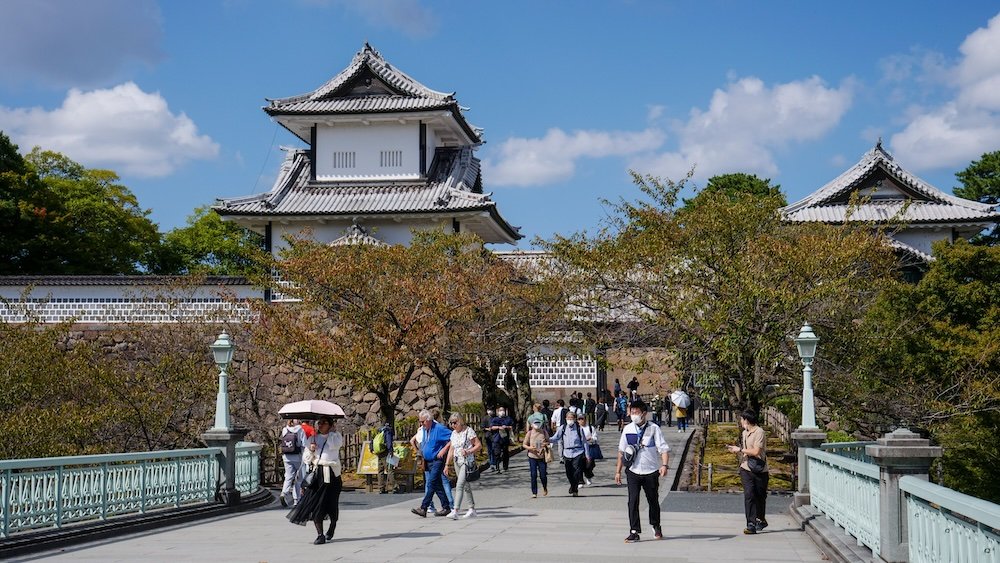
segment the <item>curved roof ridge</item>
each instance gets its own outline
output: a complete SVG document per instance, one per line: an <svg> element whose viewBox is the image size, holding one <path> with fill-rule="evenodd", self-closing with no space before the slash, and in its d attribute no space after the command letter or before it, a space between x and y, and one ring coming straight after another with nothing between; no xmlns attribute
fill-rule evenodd
<svg viewBox="0 0 1000 563"><path fill-rule="evenodd" d="M888 172L897 178L908 187L930 199L939 203L948 204L979 211L993 211L995 206L961 198L944 192L902 167L882 145L881 138L873 148L865 152L857 163L814 192L784 208L784 213L789 214L811 206L821 206L829 203L833 199L854 188L859 181L877 165L882 164Z"/></svg>

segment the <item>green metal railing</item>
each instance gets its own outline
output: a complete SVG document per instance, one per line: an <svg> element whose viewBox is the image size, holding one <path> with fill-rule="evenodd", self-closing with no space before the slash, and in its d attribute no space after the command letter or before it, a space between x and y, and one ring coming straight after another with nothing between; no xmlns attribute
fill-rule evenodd
<svg viewBox="0 0 1000 563"><path fill-rule="evenodd" d="M0 538L8 538L12 533L41 528L61 528L69 524L90 521L102 521L117 516L146 513L151 510L214 502L221 474L218 459L221 451L218 447L182 450L0 461ZM261 445L242 442L237 447L237 488L245 494L258 490Z"/></svg>
<svg viewBox="0 0 1000 563"><path fill-rule="evenodd" d="M809 486L812 506L825 514L857 540L859 545L866 545L877 557L880 543L879 518L879 470L878 466L817 449L807 449L806 454L808 462Z"/></svg>
<svg viewBox="0 0 1000 563"><path fill-rule="evenodd" d="M981 563L1000 563L1000 506L911 476L900 478L900 487L906 499L908 548L910 561L920 563L964 561L973 561Z"/></svg>
<svg viewBox="0 0 1000 563"><path fill-rule="evenodd" d="M865 453L865 446L877 443L873 441L857 441L855 442L838 442L824 443L820 445L820 450L833 454L842 456L866 463L872 463L872 459Z"/></svg>

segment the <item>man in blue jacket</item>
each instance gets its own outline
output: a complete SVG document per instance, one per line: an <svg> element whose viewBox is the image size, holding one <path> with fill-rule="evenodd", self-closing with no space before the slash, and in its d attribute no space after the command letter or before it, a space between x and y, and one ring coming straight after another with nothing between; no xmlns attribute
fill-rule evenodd
<svg viewBox="0 0 1000 563"><path fill-rule="evenodd" d="M427 410L422 410L418 416L423 434L422 447L422 456L426 465L425 474L425 482L430 484L426 491L420 507L412 509L411 512L421 517L426 517L428 508L431 504L434 494L438 495L442 508L435 513L438 516L444 516L450 513L451 507L442 483L442 477L450 446L451 430L434 420L432 413Z"/></svg>

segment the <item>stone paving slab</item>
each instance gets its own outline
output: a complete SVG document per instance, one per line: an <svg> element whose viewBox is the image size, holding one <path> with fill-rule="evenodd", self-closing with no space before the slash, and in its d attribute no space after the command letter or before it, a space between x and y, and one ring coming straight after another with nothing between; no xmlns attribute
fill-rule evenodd
<svg viewBox="0 0 1000 563"><path fill-rule="evenodd" d="M300 527L289 524L275 502L268 508L64 549L21 559L67 561L204 561L293 562L326 561L374 562L515 561L547 559L605 563L613 560L687 562L730 560L772 562L826 560L810 538L797 529L788 513L770 515L770 527L764 533L744 537L742 510L725 513L663 511L662 520L665 540L653 540L644 500L640 508L644 529L643 541L631 545L622 542L628 533L625 487L612 484L613 462L609 460L598 464L593 487L582 488L580 498L569 497L561 464L553 463L549 497L530 498L526 460L522 454L511 460L511 472L501 475L486 475L474 486L478 518L454 521L444 518L419 518L408 511L417 504L411 495L398 495L403 502L360 509L362 498L345 494L353 509L342 510L334 542L318 546L310 544L315 536L312 526ZM615 433L610 431L601 438L603 451L614 451ZM666 489L670 474L661 487L662 505L670 507L671 499ZM684 435L666 433L671 443L682 443ZM742 507L742 497L728 494L736 508ZM392 497L381 496L379 504Z"/></svg>

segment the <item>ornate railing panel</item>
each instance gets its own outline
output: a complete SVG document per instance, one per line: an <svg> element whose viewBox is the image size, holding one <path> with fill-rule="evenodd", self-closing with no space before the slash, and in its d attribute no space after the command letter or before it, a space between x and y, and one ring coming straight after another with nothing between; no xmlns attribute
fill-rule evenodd
<svg viewBox="0 0 1000 563"><path fill-rule="evenodd" d="M259 489L261 461L261 455L262 445L250 442L238 442L236 449L236 488L243 494L249 494Z"/></svg>
<svg viewBox="0 0 1000 563"><path fill-rule="evenodd" d="M965 561L974 561L982 563L1000 563L1000 506L911 476L907 476L900 479L900 487L906 499L908 548L910 561L920 563Z"/></svg>
<svg viewBox="0 0 1000 563"><path fill-rule="evenodd" d="M877 466L815 449L809 449L806 453L809 465L811 504L825 514L857 540L860 545L865 545L877 556L879 552L880 535L879 530L879 470Z"/></svg>
<svg viewBox="0 0 1000 563"><path fill-rule="evenodd" d="M93 520L104 520L119 515L144 513L150 510L214 501L220 476L217 447L184 450L0 461L0 539L16 532L47 527L59 528L71 523ZM238 488L246 494L257 490L259 482L260 445L244 442L237 447Z"/></svg>
<svg viewBox="0 0 1000 563"><path fill-rule="evenodd" d="M839 442L825 443L820 445L820 450L866 463L872 463L872 459L865 452L865 446L876 443L872 441L858 441L854 442Z"/></svg>

